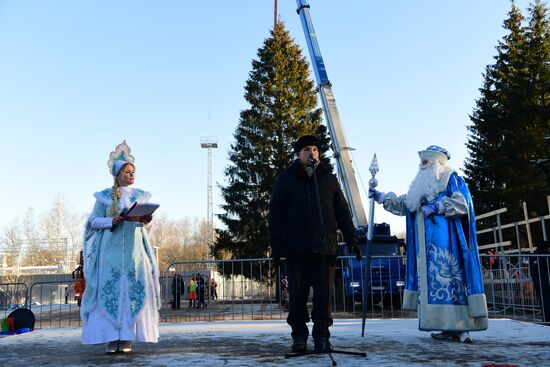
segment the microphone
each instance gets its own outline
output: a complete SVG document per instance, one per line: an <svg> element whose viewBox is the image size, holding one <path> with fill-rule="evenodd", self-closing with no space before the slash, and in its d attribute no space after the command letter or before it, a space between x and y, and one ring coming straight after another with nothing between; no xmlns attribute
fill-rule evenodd
<svg viewBox="0 0 550 367"><path fill-rule="evenodd" d="M119 216L123 216L123 217L128 213L128 209L124 209L120 212ZM115 225L110 228L110 232L113 232L116 228L119 225Z"/></svg>
<svg viewBox="0 0 550 367"><path fill-rule="evenodd" d="M316 159L311 156L307 158L307 160L310 165L313 166L318 162Z"/></svg>

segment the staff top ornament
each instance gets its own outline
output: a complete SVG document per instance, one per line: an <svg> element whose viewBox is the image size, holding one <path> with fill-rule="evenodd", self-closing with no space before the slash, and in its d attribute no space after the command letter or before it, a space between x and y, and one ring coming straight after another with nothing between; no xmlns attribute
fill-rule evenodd
<svg viewBox="0 0 550 367"><path fill-rule="evenodd" d="M121 168L125 163L129 163L133 164L135 159L130 153L131 151L130 147L127 144L125 140L116 146L115 150L110 153L109 158L107 164L109 168L109 172L115 177L117 176Z"/></svg>
<svg viewBox="0 0 550 367"><path fill-rule="evenodd" d="M369 187L373 189L378 185L378 181L375 177L379 170L376 154L374 154L369 170L372 176L370 180L369 181Z"/></svg>

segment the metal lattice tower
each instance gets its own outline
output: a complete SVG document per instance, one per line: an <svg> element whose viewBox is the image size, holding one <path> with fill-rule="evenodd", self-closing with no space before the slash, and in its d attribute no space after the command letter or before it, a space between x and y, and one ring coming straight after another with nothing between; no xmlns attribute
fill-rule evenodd
<svg viewBox="0 0 550 367"><path fill-rule="evenodd" d="M213 247L214 237L213 212L212 183L212 151L214 148L218 148L217 139L213 136L208 136L206 137L201 137L201 148L205 148L208 152L207 159L207 219L208 231L207 236L208 248Z"/></svg>

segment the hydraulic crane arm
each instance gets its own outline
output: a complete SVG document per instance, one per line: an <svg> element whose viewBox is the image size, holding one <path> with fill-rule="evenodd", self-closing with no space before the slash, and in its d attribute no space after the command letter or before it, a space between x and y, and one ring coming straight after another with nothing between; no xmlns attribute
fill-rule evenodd
<svg viewBox="0 0 550 367"><path fill-rule="evenodd" d="M306 0L297 0L298 7L297 12L300 16L312 62L312 64L318 86L319 93L332 143L332 148L336 162L337 170L345 195L349 202L353 217L354 223L356 227L364 227L368 224L351 161L349 150L346 141L330 83L319 47L316 34L313 27L309 10L309 5Z"/></svg>

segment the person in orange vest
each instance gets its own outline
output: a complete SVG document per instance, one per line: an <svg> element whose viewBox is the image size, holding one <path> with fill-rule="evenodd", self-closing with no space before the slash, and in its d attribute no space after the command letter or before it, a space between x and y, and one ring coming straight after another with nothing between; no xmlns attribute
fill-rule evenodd
<svg viewBox="0 0 550 367"><path fill-rule="evenodd" d="M192 276L191 281L190 279L188 287L189 299L189 304L188 308L195 307L197 306L196 303L197 296L196 291L197 287L197 283L195 279L195 276Z"/></svg>
<svg viewBox="0 0 550 367"><path fill-rule="evenodd" d="M489 250L485 253L490 256L486 257L488 258L488 264L487 268L490 269L494 269L495 267L495 252L491 250Z"/></svg>
<svg viewBox="0 0 550 367"><path fill-rule="evenodd" d="M77 302L77 304L80 308L82 301L82 296L84 292L85 288L85 281L84 277L80 277L75 279L74 290L74 298Z"/></svg>
<svg viewBox="0 0 550 367"><path fill-rule="evenodd" d="M80 255L80 265L72 273L72 278L76 280L73 287L74 295L74 299L76 300L79 307L81 306L82 298L85 288L85 281L83 267L83 256L81 250Z"/></svg>

